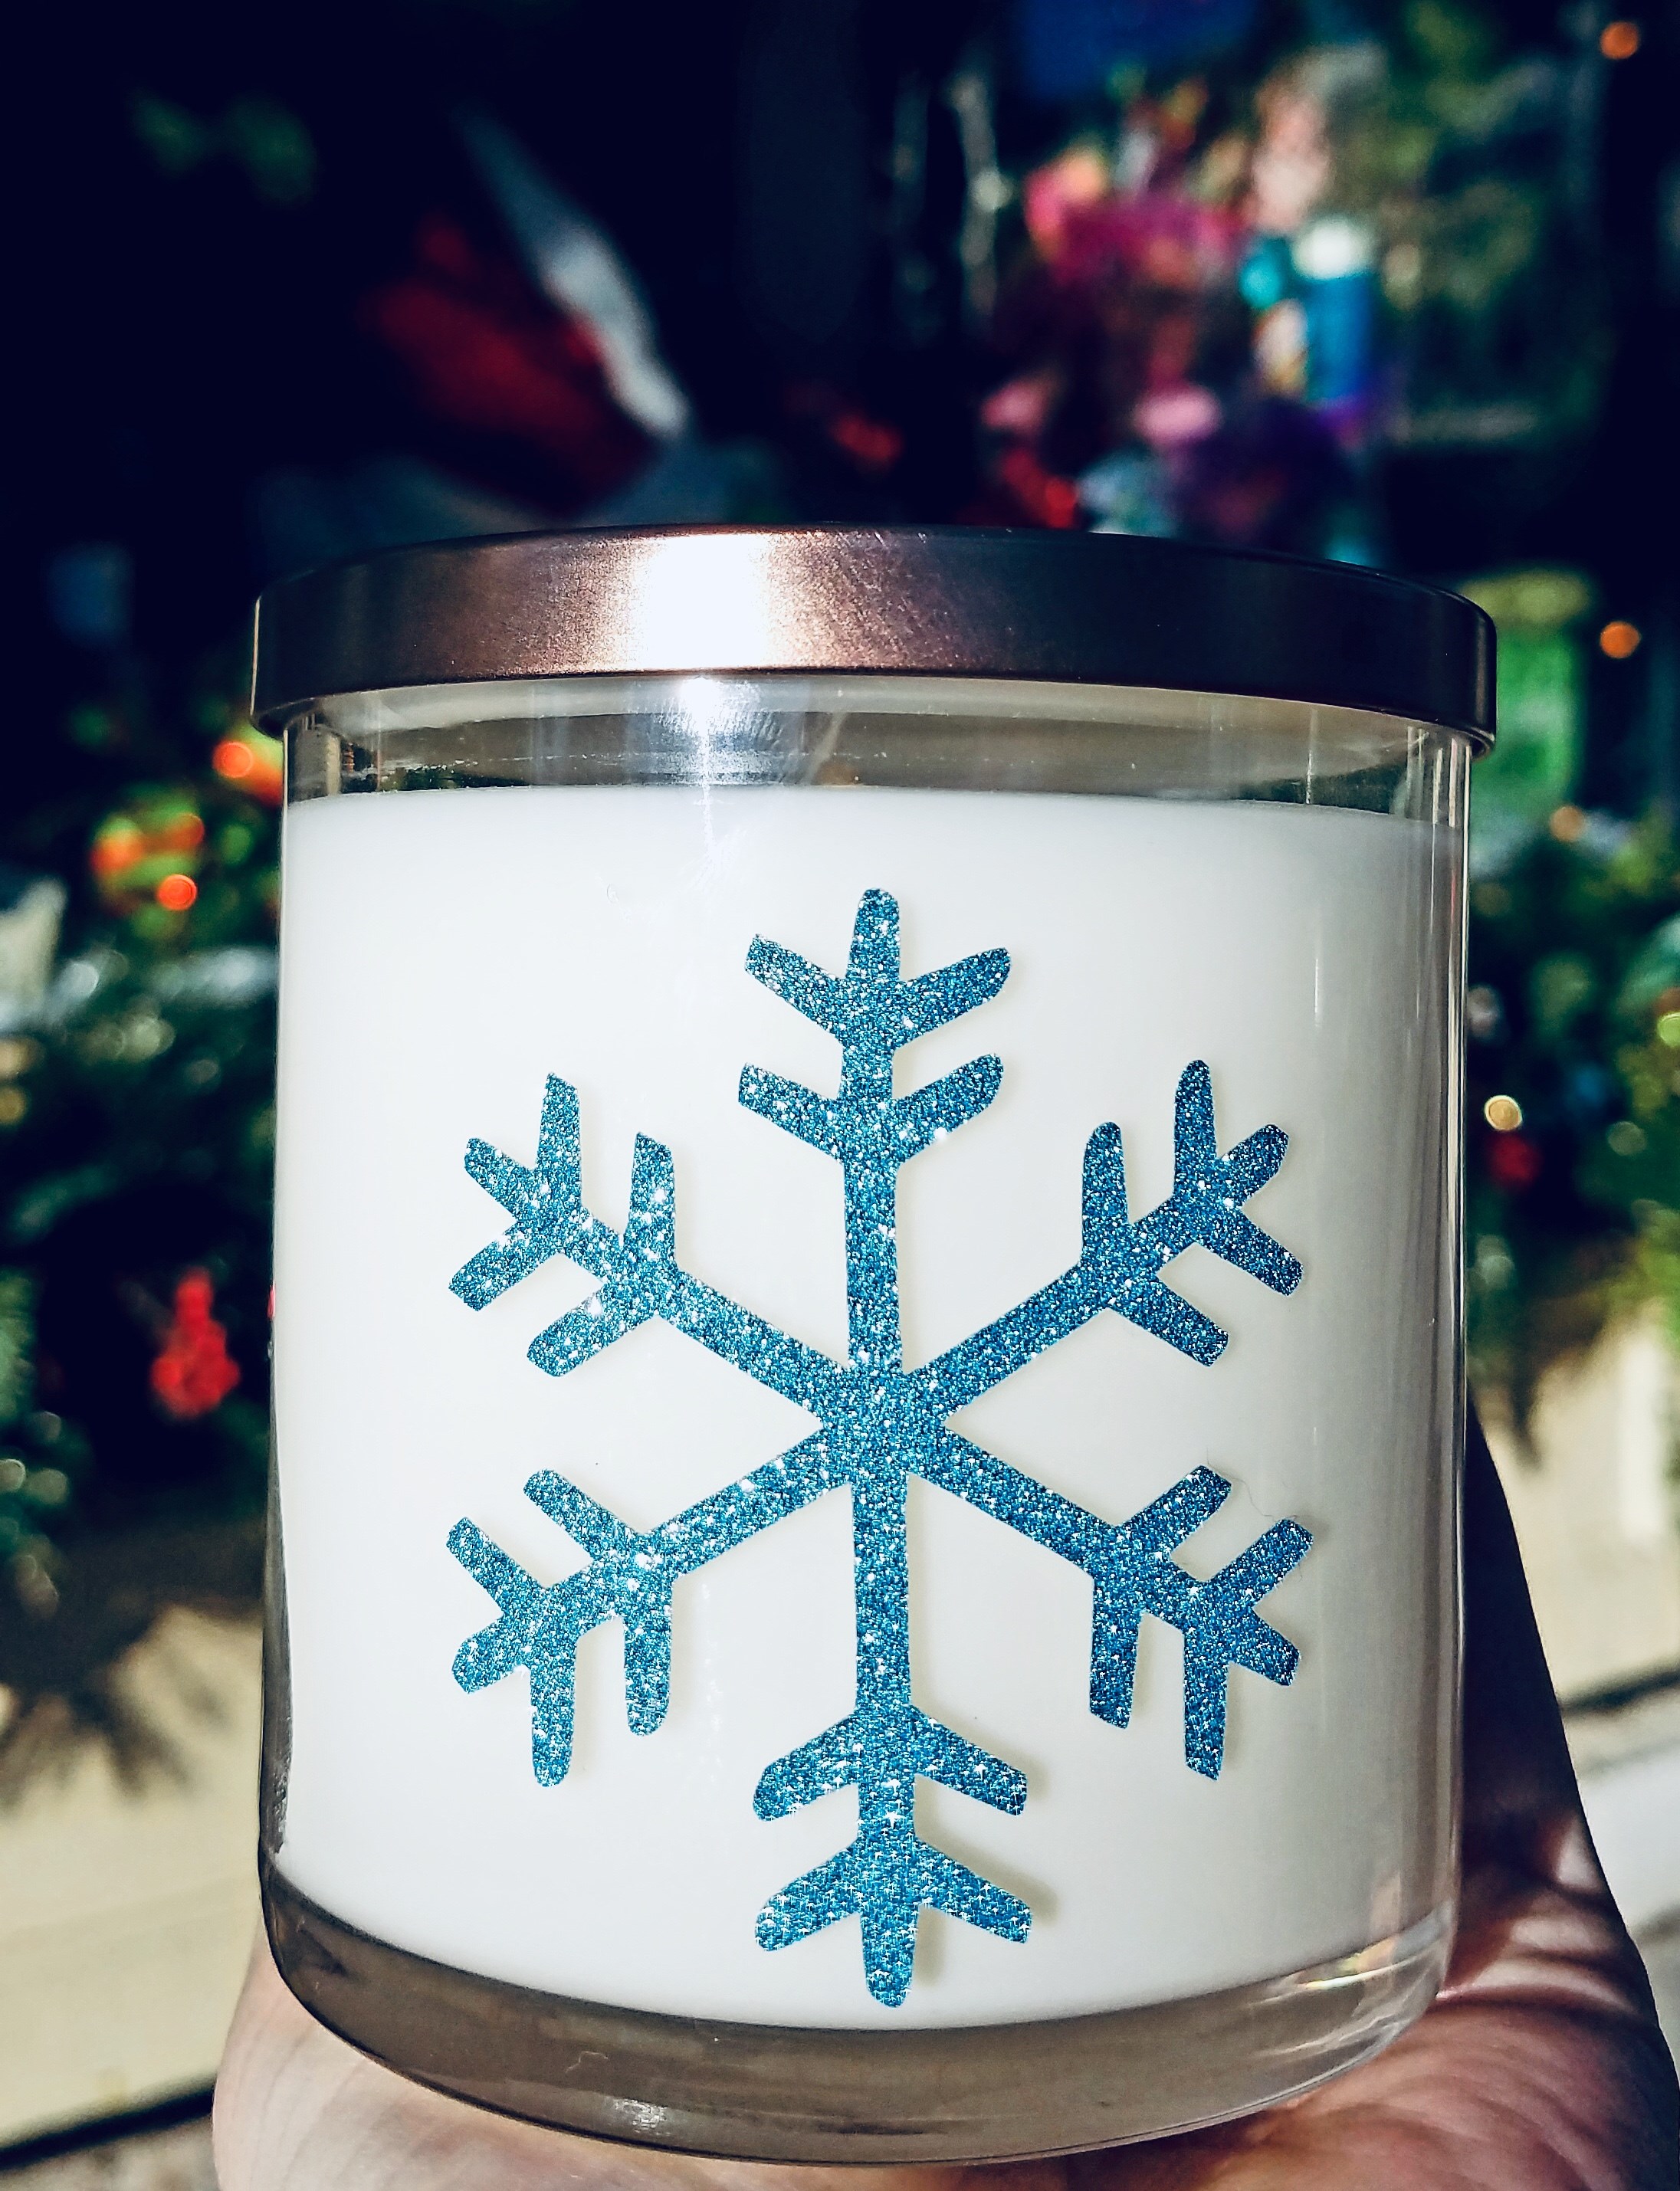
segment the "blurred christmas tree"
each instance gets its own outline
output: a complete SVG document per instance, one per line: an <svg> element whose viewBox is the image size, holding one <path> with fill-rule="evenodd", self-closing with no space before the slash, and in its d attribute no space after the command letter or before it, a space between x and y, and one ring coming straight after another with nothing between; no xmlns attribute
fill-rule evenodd
<svg viewBox="0 0 1680 2191"><path fill-rule="evenodd" d="M143 702L135 680L120 697L79 704L64 730L85 760L60 798L18 825L0 879L0 1676L16 1707L0 1736L0 1770L39 1747L45 1699L111 1730L120 1755L145 1751L105 1676L114 1656L174 1599L249 1600L255 1585L267 1443L267 1324L279 748L243 720L224 678L209 680L168 722Z"/></svg>
<svg viewBox="0 0 1680 2191"><path fill-rule="evenodd" d="M1509 864L1472 886L1467 1104L1471 1157L1466 1248L1472 1367L1484 1397L1507 1396L1520 1425L1544 1370L1594 1340L1614 1317L1658 1304L1680 1346L1680 852L1667 829L1654 822L1634 829L1565 805Z"/></svg>

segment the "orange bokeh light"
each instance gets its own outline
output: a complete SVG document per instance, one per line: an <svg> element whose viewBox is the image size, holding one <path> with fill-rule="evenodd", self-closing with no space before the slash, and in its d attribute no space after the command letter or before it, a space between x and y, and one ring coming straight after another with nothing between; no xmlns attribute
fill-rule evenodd
<svg viewBox="0 0 1680 2191"><path fill-rule="evenodd" d="M251 748L241 740L231 738L222 741L214 748L212 757L213 766L223 777L237 780L249 775L256 765L256 757Z"/></svg>
<svg viewBox="0 0 1680 2191"><path fill-rule="evenodd" d="M1638 51L1641 43L1641 31L1637 23L1626 20L1617 20L1607 25L1601 34L1599 41L1600 52L1609 60L1620 61L1631 58Z"/></svg>
<svg viewBox="0 0 1680 2191"><path fill-rule="evenodd" d="M133 824L111 824L96 837L90 853L90 864L96 876L112 876L122 873L144 856L146 845L143 833Z"/></svg>
<svg viewBox="0 0 1680 2191"><path fill-rule="evenodd" d="M1607 623L1599 632L1598 643L1602 652L1611 659L1622 660L1631 657L1641 644L1642 635L1637 627L1626 621L1616 620Z"/></svg>
<svg viewBox="0 0 1680 2191"><path fill-rule="evenodd" d="M166 875L157 885L155 895L157 902L166 910L172 912L184 912L194 903L198 894L197 885L191 877L180 873Z"/></svg>

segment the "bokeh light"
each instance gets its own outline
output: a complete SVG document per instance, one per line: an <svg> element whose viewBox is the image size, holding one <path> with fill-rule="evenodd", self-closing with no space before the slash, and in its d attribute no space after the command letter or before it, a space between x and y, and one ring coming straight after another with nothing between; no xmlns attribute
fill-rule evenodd
<svg viewBox="0 0 1680 2191"><path fill-rule="evenodd" d="M223 741L215 747L212 756L213 765L219 774L228 779L237 781L248 776L256 765L256 756L249 746L239 739L231 738Z"/></svg>

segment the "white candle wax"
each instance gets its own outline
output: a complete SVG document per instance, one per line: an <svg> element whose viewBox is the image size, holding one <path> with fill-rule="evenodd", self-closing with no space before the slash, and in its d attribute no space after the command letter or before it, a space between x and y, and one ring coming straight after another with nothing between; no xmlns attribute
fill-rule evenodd
<svg viewBox="0 0 1680 2191"><path fill-rule="evenodd" d="M318 800L287 816L275 1366L293 1729L281 1868L295 1887L353 1926L441 1962L572 1997L682 2015L814 2027L995 2023L1096 2011L1238 1986L1355 1951L1427 1917L1448 1877L1452 1616L1445 1497L1453 1397L1443 1249L1449 1090L1430 831L1385 816L1286 805L872 789L458 789ZM916 1482L908 1500L912 1672L920 1708L1027 1778L1018 1816L922 1781L914 1802L920 1833L1031 1909L1024 1940L926 1914L903 2006L870 1997L855 1916L772 1953L755 1936L759 1909L852 1839L857 1799L840 1791L767 1823L753 1808L764 1768L847 1716L856 1699L851 1494L836 1489L675 1584L669 1711L651 1733L628 1729L619 1626L596 1627L578 1651L574 1752L559 1785L538 1784L525 1673L466 1692L451 1663L499 1608L447 1546L463 1517L544 1585L589 1559L521 1488L554 1470L635 1530L650 1530L807 1437L813 1418L663 1324L647 1323L561 1377L527 1359L536 1335L597 1289L576 1264L554 1258L475 1313L449 1281L509 1221L463 1166L474 1138L532 1165L549 1074L576 1088L588 1207L623 1227L638 1134L671 1150L682 1266L782 1331L844 1362L848 1316L840 1166L737 1101L743 1066L834 1094L836 1044L744 970L758 936L842 974L861 897L874 889L897 899L906 979L999 946L1011 970L996 998L899 1052L900 1096L982 1055L1002 1060L996 1100L898 1175L897 1245L906 1363L931 1360L1079 1261L1082 1155L1096 1126L1119 1125L1134 1219L1172 1188L1174 1089L1192 1060L1209 1065L1222 1152L1272 1123L1290 1145L1247 1213L1305 1266L1290 1295L1193 1247L1162 1276L1231 1337L1210 1367L1106 1311L958 1414L958 1430L1104 1522L1130 1517L1202 1467L1234 1488L1175 1556L1208 1577L1287 1517L1313 1533L1313 1547L1257 1609L1301 1654L1288 1686L1233 1670L1220 1777L1187 1769L1180 1636L1145 1617L1130 1724L1107 1725L1088 1706L1093 1590L1086 1574L944 1490Z"/></svg>

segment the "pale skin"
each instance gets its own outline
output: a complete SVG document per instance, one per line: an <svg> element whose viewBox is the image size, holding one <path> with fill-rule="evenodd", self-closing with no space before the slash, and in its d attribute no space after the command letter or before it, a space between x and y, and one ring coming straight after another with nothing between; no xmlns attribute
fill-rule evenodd
<svg viewBox="0 0 1680 2191"><path fill-rule="evenodd" d="M1423 2020L1380 2057L1302 2097L1230 2126L1096 2154L986 2169L984 2191L1671 2191L1680 2177L1680 2097L1642 1964L1607 1889L1589 1840L1503 1499L1479 1434L1472 1430L1466 1488L1466 1569L1463 1882L1459 1940L1446 1986ZM971 2168L813 2169L744 2165L595 2142L493 2116L406 2081L336 2039L295 2003L259 1943L230 2036L215 2102L215 2157L222 2191L956 2191Z"/></svg>

